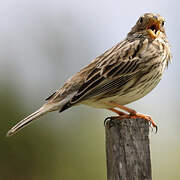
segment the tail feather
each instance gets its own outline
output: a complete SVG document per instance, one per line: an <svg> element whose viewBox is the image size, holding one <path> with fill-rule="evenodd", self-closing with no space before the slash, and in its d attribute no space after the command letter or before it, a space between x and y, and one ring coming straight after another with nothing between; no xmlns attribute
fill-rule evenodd
<svg viewBox="0 0 180 180"><path fill-rule="evenodd" d="M42 106L41 108L36 111L25 118L18 123L7 132L7 137L11 136L13 135L21 129L28 125L30 123L34 120L50 111L50 108L47 106Z"/></svg>
<svg viewBox="0 0 180 180"><path fill-rule="evenodd" d="M67 96L67 97L62 99L62 100L58 102L54 102L50 101L45 104L39 109L33 113L22 120L13 127L7 132L7 137L11 136L13 135L21 129L26 126L30 123L32 122L39 117L49 112L59 110L61 112L66 109L70 107L68 103L71 98L73 97L76 92L75 92L68 95Z"/></svg>

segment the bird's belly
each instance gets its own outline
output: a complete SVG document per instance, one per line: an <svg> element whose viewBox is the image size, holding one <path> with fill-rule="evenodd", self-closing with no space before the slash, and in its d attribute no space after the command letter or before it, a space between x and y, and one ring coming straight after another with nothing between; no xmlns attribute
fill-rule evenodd
<svg viewBox="0 0 180 180"><path fill-rule="evenodd" d="M148 81L145 83L139 83L138 85L128 89L128 86L127 89L124 91L120 90L116 95L105 98L95 98L89 99L83 102L83 104L97 108L110 108L113 106L107 105L109 104L107 103L112 101L116 103L121 105L125 105L135 101L143 97L147 94L154 89L159 82L161 78L161 77L158 78L152 81Z"/></svg>

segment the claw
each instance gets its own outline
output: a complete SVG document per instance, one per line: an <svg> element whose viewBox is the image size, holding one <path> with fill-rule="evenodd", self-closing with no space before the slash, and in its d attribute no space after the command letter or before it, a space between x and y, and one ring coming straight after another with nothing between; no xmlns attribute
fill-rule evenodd
<svg viewBox="0 0 180 180"><path fill-rule="evenodd" d="M158 131L158 126L154 124L155 125L152 125L151 121L149 126L152 130L152 133L153 132L156 134ZM153 130L154 130L155 127L155 132Z"/></svg>
<svg viewBox="0 0 180 180"><path fill-rule="evenodd" d="M158 130L158 126L155 126L155 134L156 134Z"/></svg>
<svg viewBox="0 0 180 180"><path fill-rule="evenodd" d="M104 126L108 128L109 129L114 126L113 118L114 119L118 119L116 118L120 116L113 116L111 117L107 117L104 121Z"/></svg>
<svg viewBox="0 0 180 180"><path fill-rule="evenodd" d="M106 126L109 120L110 121L111 120L110 117L108 117L104 120L104 124L105 128Z"/></svg>

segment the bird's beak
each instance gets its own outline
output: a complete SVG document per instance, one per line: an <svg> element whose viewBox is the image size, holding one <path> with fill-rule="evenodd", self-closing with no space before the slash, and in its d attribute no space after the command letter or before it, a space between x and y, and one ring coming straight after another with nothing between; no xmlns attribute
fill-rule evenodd
<svg viewBox="0 0 180 180"><path fill-rule="evenodd" d="M152 39L156 39L160 33L160 23L157 18L155 18L153 17L150 21L147 27L147 31Z"/></svg>

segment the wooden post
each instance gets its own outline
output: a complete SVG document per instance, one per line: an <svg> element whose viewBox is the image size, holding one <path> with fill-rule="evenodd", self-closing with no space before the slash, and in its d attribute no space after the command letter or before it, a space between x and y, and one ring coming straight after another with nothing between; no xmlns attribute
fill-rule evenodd
<svg viewBox="0 0 180 180"><path fill-rule="evenodd" d="M107 180L152 180L151 169L150 151L149 142L149 124L147 120L141 119L125 119L121 120L113 119L107 121L105 125L106 139L106 145L107 167Z"/></svg>

